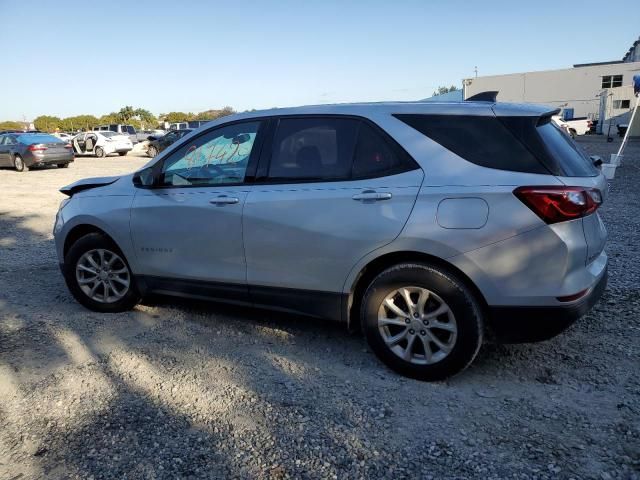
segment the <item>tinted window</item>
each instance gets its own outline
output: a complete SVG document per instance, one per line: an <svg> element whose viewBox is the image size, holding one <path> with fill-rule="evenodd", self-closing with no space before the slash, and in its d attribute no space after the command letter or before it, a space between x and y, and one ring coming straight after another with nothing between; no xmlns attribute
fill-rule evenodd
<svg viewBox="0 0 640 480"><path fill-rule="evenodd" d="M182 146L168 157L163 166L161 184L167 186L188 186L195 185L212 186L237 183L243 182L248 164L259 126L261 122L253 122L226 126L209 132L196 138Z"/></svg>
<svg viewBox="0 0 640 480"><path fill-rule="evenodd" d="M350 177L358 124L358 120L329 118L299 118L297 119L282 119L279 123L274 142L269 170L269 177L273 179L300 180L346 179Z"/></svg>
<svg viewBox="0 0 640 480"><path fill-rule="evenodd" d="M577 177L584 176L594 176L598 174L598 170L577 145L568 135L564 133L551 121L546 121L536 128L545 145L549 153L553 158L561 167L563 176Z"/></svg>
<svg viewBox="0 0 640 480"><path fill-rule="evenodd" d="M398 118L452 152L470 162L485 167L504 170L534 173L548 174L549 172L537 158L515 137L505 125L495 117L490 116L434 115L397 115Z"/></svg>
<svg viewBox="0 0 640 480"><path fill-rule="evenodd" d="M118 125L109 125L108 129L111 131L116 132L118 132Z"/></svg>
<svg viewBox="0 0 640 480"><path fill-rule="evenodd" d="M417 168L413 161L408 156L398 148L389 143L382 135L369 125L364 122L360 125L353 163L352 174L352 178L364 178L388 175Z"/></svg>

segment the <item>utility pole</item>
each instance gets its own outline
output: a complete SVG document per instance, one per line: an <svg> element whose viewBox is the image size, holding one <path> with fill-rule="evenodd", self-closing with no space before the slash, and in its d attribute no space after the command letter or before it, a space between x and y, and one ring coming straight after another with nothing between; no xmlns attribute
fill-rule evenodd
<svg viewBox="0 0 640 480"><path fill-rule="evenodd" d="M476 65L474 68L475 78L479 77L478 76L478 68Z"/></svg>

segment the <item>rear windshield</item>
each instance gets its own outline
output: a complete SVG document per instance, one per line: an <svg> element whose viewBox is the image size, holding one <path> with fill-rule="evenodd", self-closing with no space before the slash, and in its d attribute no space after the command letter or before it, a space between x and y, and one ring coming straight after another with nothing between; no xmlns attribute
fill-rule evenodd
<svg viewBox="0 0 640 480"><path fill-rule="evenodd" d="M116 132L108 131L107 131L100 132L101 135L108 138L111 137L119 135L121 135Z"/></svg>
<svg viewBox="0 0 640 480"><path fill-rule="evenodd" d="M538 133L543 140L548 152L560 165L564 175L570 177L594 176L598 175L598 170L579 146L568 135L563 132L552 121L546 121L539 125L536 129Z"/></svg>
<svg viewBox="0 0 640 480"><path fill-rule="evenodd" d="M509 171L574 177L587 176L596 176L598 171L572 139L552 123L549 116L541 120L537 117L510 117L451 115L395 115L401 120L452 152L470 162L485 167Z"/></svg>
<svg viewBox="0 0 640 480"><path fill-rule="evenodd" d="M64 143L62 140L54 136L45 134L24 134L17 137L18 142L27 145L37 144L44 143Z"/></svg>

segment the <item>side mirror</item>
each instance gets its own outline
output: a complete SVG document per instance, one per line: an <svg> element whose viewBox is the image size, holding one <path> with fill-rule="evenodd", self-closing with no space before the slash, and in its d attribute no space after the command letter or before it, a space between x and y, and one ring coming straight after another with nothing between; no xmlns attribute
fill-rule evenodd
<svg viewBox="0 0 640 480"><path fill-rule="evenodd" d="M140 171L135 173L132 179L133 184L137 187L144 188L152 187L154 184L153 166Z"/></svg>

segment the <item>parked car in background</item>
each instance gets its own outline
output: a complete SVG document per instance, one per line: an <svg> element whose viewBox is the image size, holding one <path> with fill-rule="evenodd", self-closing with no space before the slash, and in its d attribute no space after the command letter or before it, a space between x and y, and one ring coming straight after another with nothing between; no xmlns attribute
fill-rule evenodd
<svg viewBox="0 0 640 480"><path fill-rule="evenodd" d="M132 143L136 143L138 142L136 129L132 125L124 124L109 124L107 125L101 125L93 128L93 131L98 131L102 132L105 131L109 131L128 136Z"/></svg>
<svg viewBox="0 0 640 480"><path fill-rule="evenodd" d="M88 132L83 132L75 136L72 141L73 148L76 154L81 155L93 155L100 158L104 157L110 154L116 153L122 156L126 155L133 148L133 144L128 136L110 131L92 131Z"/></svg>
<svg viewBox="0 0 640 480"><path fill-rule="evenodd" d="M147 155L152 158L183 137L193 131L192 129L183 129L181 130L172 130L159 137L149 136L149 144L147 148Z"/></svg>
<svg viewBox="0 0 640 480"><path fill-rule="evenodd" d="M58 258L71 294L87 308L101 312L118 312L132 308L144 296L158 293L250 304L346 322L352 329L361 328L373 352L388 366L404 375L425 380L440 380L461 371L473 361L488 330L496 340L516 342L544 340L561 332L592 307L604 291L607 279L606 231L598 213L608 188L603 174L550 119L557 112L542 106L467 101L456 103L394 103L327 105L252 112L224 117L177 141L143 169L133 174L79 181L60 190L70 197L58 213L54 231Z"/></svg>
<svg viewBox="0 0 640 480"><path fill-rule="evenodd" d="M153 129L151 130L143 130L137 131L136 137L138 142L142 142L148 140L150 136L156 137L156 138L161 136L167 133L163 130L157 129Z"/></svg>
<svg viewBox="0 0 640 480"><path fill-rule="evenodd" d="M16 171L21 172L31 168L54 164L61 168L66 168L74 159L73 149L69 143L48 134L38 133L9 133L0 135L0 167L13 167Z"/></svg>
<svg viewBox="0 0 640 480"><path fill-rule="evenodd" d="M592 128L593 121L587 117L577 118L567 120L563 119L560 115L553 116L553 121L564 130L573 138L580 135L584 135L591 132Z"/></svg>
<svg viewBox="0 0 640 480"><path fill-rule="evenodd" d="M70 143L73 138L76 135L63 132L56 132L52 134L52 135L62 140Z"/></svg>

